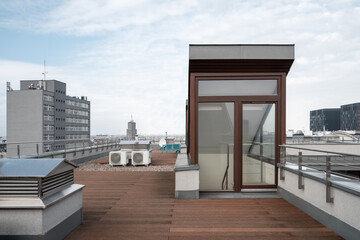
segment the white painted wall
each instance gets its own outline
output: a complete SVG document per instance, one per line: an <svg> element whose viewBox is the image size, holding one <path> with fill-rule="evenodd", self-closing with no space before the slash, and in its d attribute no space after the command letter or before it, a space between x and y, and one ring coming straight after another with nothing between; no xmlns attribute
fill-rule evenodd
<svg viewBox="0 0 360 240"><path fill-rule="evenodd" d="M222 181L226 170L227 160L227 154L220 154L210 153L208 154L199 154L198 161L200 167L200 171L199 175L200 179L200 190L222 190ZM234 165L233 156L232 152L229 156L228 183L229 190L232 190L234 186Z"/></svg>
<svg viewBox="0 0 360 240"><path fill-rule="evenodd" d="M199 171L197 170L192 170L188 171L179 171L175 172L175 191L190 191L199 190Z"/></svg>
<svg viewBox="0 0 360 240"><path fill-rule="evenodd" d="M285 170L285 180L278 180L278 186L295 195L318 208L357 229L360 229L360 223L359 219L360 213L360 197L343 191L332 187L332 195L334 198L334 203L326 203L326 188L325 184L319 182L308 178L304 178L304 189L298 189L298 175Z"/></svg>

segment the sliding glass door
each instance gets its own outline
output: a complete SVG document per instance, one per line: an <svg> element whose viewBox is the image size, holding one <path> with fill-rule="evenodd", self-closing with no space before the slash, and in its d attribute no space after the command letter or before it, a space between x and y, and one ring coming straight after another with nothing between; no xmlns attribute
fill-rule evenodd
<svg viewBox="0 0 360 240"><path fill-rule="evenodd" d="M245 188L272 188L276 183L276 175L275 171L276 157L276 103L271 103L202 102L204 103L198 103L198 163L200 166L200 191L240 191ZM235 112L235 105L238 110Z"/></svg>

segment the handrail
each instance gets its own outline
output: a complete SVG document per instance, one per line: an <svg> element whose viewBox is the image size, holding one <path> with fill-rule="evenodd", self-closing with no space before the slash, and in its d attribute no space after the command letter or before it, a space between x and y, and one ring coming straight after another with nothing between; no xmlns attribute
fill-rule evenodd
<svg viewBox="0 0 360 240"><path fill-rule="evenodd" d="M280 145L281 149L281 161L278 165L280 169L280 180L285 180L284 170L287 166L288 161L292 163L297 165L297 170L293 169L298 176L298 189L304 189L304 174L308 173L308 169L303 170L303 166L316 170L321 171L325 173L326 198L326 202L333 203L334 199L332 193L333 179L336 175L344 177L350 180L351 179L358 181L358 178L353 177L350 173L349 176L341 173L342 169L332 169L337 166L352 167L355 171L355 169L359 169L358 165L359 163L357 159L355 162L345 162L356 158L356 159L360 157L360 154L350 153L345 153L333 151L321 150L309 148L300 147L289 145L283 144L285 145ZM295 149L299 150L298 155L289 155L289 160L287 156L286 149L288 148ZM323 153L327 154L311 155L304 155L303 151ZM310 157L310 163L305 159ZM311 158L316 157L317 162ZM295 162L291 159L295 158ZM341 162L338 161L340 157ZM345 171L348 170L344 167Z"/></svg>
<svg viewBox="0 0 360 240"><path fill-rule="evenodd" d="M360 154L351 153L347 153L341 152L331 151L315 149L308 148L298 147L293 146L284 144L285 145L279 145L279 147L294 148L292 149L304 150L317 152L328 153L335 154L339 155L352 156L360 157Z"/></svg>
<svg viewBox="0 0 360 240"><path fill-rule="evenodd" d="M228 177L229 161L229 144L227 144L227 165L224 175L222 182L222 190L224 190L225 190L224 188L227 187L226 188L227 191L228 189ZM226 184L225 187L224 186L224 183L226 183Z"/></svg>

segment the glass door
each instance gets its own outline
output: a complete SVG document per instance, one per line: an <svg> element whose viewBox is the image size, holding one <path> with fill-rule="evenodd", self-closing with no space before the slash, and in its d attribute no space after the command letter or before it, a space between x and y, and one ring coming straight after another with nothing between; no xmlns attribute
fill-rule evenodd
<svg viewBox="0 0 360 240"><path fill-rule="evenodd" d="M275 103L247 103L242 105L242 129L242 144L241 167L242 188L249 188L275 184L275 172L276 126L276 107Z"/></svg>
<svg viewBox="0 0 360 240"><path fill-rule="evenodd" d="M234 102L207 102L207 103L198 103L198 163L200 166L199 176L200 180L200 191L234 191Z"/></svg>

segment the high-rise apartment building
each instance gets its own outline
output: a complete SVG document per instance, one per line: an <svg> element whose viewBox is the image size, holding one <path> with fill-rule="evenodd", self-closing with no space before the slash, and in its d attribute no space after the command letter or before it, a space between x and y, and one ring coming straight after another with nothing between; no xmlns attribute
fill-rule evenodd
<svg viewBox="0 0 360 240"><path fill-rule="evenodd" d="M127 137L128 140L135 140L135 137L137 133L136 124L132 118L130 122L128 122Z"/></svg>
<svg viewBox="0 0 360 240"><path fill-rule="evenodd" d="M344 105L341 106L340 123L341 130L353 130L360 131L360 103L354 103L350 104Z"/></svg>
<svg viewBox="0 0 360 240"><path fill-rule="evenodd" d="M8 157L16 157L19 150L21 155L34 155L38 153L74 148L76 145L80 146L89 145L90 139L90 101L85 97L78 98L66 95L66 84L56 80L22 80L20 83L20 90L12 90L9 82L7 88L7 123Z"/></svg>
<svg viewBox="0 0 360 240"><path fill-rule="evenodd" d="M329 109L322 109L310 111L310 130L315 132L316 131L324 131L322 130L331 131L336 131L340 129L340 108L333 108Z"/></svg>

